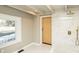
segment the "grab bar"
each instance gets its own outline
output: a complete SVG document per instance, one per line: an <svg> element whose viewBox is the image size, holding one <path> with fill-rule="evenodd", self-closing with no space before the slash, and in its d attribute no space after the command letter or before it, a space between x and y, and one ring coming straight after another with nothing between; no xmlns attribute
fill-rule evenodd
<svg viewBox="0 0 79 59"><path fill-rule="evenodd" d="M75 43L78 47L79 45L79 41L78 37L79 33L78 35L78 28L76 31L76 39Z"/></svg>

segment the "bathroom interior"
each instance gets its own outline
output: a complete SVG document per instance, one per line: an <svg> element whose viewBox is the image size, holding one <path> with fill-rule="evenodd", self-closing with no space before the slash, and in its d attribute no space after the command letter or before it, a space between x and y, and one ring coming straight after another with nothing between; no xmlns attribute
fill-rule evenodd
<svg viewBox="0 0 79 59"><path fill-rule="evenodd" d="M0 35L1 35L0 38L0 53L18 53L16 52L22 49L24 49L23 53L33 52L33 53L37 52L35 53L41 53L39 52L44 53L42 52L50 53L48 52L53 53L79 53L79 5L1 5L0 7ZM46 44L41 44L42 35L41 24L41 17L43 17L44 15L46 17L50 16L51 18L51 40L52 44L51 46ZM9 20L10 21L12 21L9 25L5 25L10 23L3 24ZM8 31L7 37L5 36L7 32L4 31ZM7 40L9 39L13 38L12 39L14 40ZM3 20L8 20L6 21L1 21ZM4 35L1 34L2 33L4 33ZM14 20L14 23L13 21L11 20ZM9 29L6 28L10 27L9 28ZM12 35L8 36L10 34ZM2 23L3 25L1 25ZM1 26L5 26L3 27ZM5 27L5 29L3 28ZM14 27L11 27L12 26ZM13 34L14 33L16 34Z"/></svg>

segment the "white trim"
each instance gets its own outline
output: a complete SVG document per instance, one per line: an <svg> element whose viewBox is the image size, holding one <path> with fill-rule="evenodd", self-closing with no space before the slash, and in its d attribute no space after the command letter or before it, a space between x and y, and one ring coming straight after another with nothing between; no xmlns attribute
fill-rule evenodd
<svg viewBox="0 0 79 59"><path fill-rule="evenodd" d="M42 44L42 18L45 17L52 17L52 15L48 15L46 16L41 16L40 19L40 44ZM52 32L51 33L51 44L52 42ZM52 18L51 20L51 25L52 25ZM51 26L51 30L52 30L52 26Z"/></svg>
<svg viewBox="0 0 79 59"><path fill-rule="evenodd" d="M40 44L42 44L42 15L40 18Z"/></svg>
<svg viewBox="0 0 79 59"><path fill-rule="evenodd" d="M39 16L42 18L43 17L52 17L52 15L47 15L43 16Z"/></svg>

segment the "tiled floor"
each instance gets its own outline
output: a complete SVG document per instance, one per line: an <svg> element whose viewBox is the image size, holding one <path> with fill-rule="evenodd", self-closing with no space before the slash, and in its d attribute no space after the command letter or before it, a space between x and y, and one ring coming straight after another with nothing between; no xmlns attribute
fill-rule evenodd
<svg viewBox="0 0 79 59"><path fill-rule="evenodd" d="M41 45L33 44L32 45L24 49L25 50L21 53L48 53L53 52L52 46L44 44Z"/></svg>
<svg viewBox="0 0 79 59"><path fill-rule="evenodd" d="M43 44L42 45L36 44L32 44L27 47L25 47L23 52L20 53L79 53L79 46L68 45L66 44L67 45L63 44L54 45L54 47L49 45Z"/></svg>

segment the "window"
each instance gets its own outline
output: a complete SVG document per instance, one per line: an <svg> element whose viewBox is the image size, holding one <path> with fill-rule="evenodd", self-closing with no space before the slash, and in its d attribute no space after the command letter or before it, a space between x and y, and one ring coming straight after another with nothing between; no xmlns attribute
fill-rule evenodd
<svg viewBox="0 0 79 59"><path fill-rule="evenodd" d="M5 47L10 45L21 41L21 18L19 17L8 15L4 14L0 14L0 48ZM17 36L17 34L18 34L18 35Z"/></svg>

